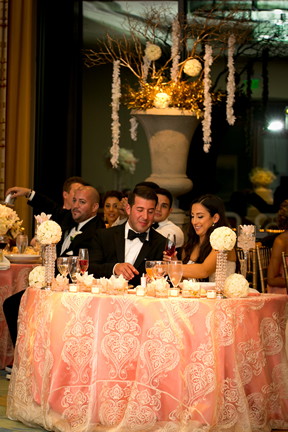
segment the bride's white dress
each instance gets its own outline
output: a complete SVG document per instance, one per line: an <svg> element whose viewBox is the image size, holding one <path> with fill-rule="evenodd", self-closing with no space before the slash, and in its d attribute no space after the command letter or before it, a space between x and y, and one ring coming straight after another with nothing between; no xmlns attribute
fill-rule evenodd
<svg viewBox="0 0 288 432"><path fill-rule="evenodd" d="M226 278L232 274L235 273L236 267L236 263L232 261L227 261L227 267L226 274ZM209 276L209 282L215 282L216 271ZM187 264L194 264L196 263L190 260L189 260Z"/></svg>

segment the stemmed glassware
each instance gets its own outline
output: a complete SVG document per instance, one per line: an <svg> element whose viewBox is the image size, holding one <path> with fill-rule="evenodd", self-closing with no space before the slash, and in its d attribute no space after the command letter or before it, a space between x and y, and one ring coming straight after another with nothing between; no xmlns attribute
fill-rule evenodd
<svg viewBox="0 0 288 432"><path fill-rule="evenodd" d="M28 236L23 234L19 234L16 239L16 245L18 250L20 254L24 254L25 251L28 246Z"/></svg>
<svg viewBox="0 0 288 432"><path fill-rule="evenodd" d="M78 263L81 275L82 275L88 270L89 264L89 256L88 249L84 248L80 248L82 249L79 249L79 256L78 254L79 263Z"/></svg>
<svg viewBox="0 0 288 432"><path fill-rule="evenodd" d="M168 273L170 280L172 283L174 288L178 287L183 275L183 265L182 261L170 261L168 265Z"/></svg>
<svg viewBox="0 0 288 432"><path fill-rule="evenodd" d="M59 272L63 277L67 277L67 276L69 272L68 267L68 257L61 257L57 258L57 267Z"/></svg>
<svg viewBox="0 0 288 432"><path fill-rule="evenodd" d="M167 274L167 263L164 261L154 261L154 266L152 267L152 271L153 277L156 279L160 279L158 278L164 277L165 274Z"/></svg>
<svg viewBox="0 0 288 432"><path fill-rule="evenodd" d="M169 233L166 238L166 242L165 251L167 255L171 257L174 253L176 248L176 238L175 234L171 234Z"/></svg>
<svg viewBox="0 0 288 432"><path fill-rule="evenodd" d="M78 282L77 281L76 274L80 272L78 265L79 258L77 257L79 256L70 256L72 257L68 257L68 268L69 274L71 279L74 284Z"/></svg>
<svg viewBox="0 0 288 432"><path fill-rule="evenodd" d="M151 279L153 279L153 268L155 264L155 261L146 261L145 263L145 267L146 273L149 277Z"/></svg>

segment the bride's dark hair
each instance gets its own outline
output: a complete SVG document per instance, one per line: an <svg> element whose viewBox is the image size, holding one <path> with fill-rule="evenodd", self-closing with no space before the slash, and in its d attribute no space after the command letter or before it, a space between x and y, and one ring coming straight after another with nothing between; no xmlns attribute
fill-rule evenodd
<svg viewBox="0 0 288 432"><path fill-rule="evenodd" d="M226 217L225 212L225 208L223 203L221 199L213 195L208 194L196 199L191 203L190 210L190 219L191 217L191 212L193 204L197 204L198 203L204 206L209 213L212 218L215 214L219 214L219 220L212 226L207 230L204 240L201 245L199 255L196 262L202 264L211 251L210 238L210 234L217 228L223 226L229 227L229 223ZM194 249L198 245L200 241L199 237L196 233L194 228L191 222L188 229L188 240L185 244L183 248L184 252L184 256L183 263L187 264Z"/></svg>

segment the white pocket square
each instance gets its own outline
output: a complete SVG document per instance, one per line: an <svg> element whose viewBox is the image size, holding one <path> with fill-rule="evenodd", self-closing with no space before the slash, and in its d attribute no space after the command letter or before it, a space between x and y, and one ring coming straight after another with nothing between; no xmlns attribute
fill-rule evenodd
<svg viewBox="0 0 288 432"><path fill-rule="evenodd" d="M70 251L65 254L67 255L73 256L73 251Z"/></svg>

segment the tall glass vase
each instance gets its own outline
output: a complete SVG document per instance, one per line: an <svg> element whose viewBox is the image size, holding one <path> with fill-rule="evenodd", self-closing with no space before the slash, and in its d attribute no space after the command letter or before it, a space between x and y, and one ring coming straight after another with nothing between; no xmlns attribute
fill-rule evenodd
<svg viewBox="0 0 288 432"><path fill-rule="evenodd" d="M217 253L216 266L216 275L215 279L216 289L217 294L216 297L218 299L222 299L223 297L224 286L226 278L227 262L227 252L225 251L218 251Z"/></svg>
<svg viewBox="0 0 288 432"><path fill-rule="evenodd" d="M49 245L45 245L44 248L45 274L46 290L51 290L52 283L55 273L55 247L54 243Z"/></svg>
<svg viewBox="0 0 288 432"><path fill-rule="evenodd" d="M255 248L256 234L256 227L253 225L239 225L238 229L238 233L237 246L243 250L243 260L240 260L241 268L241 273L246 279L247 271L247 266L249 250L253 248Z"/></svg>

